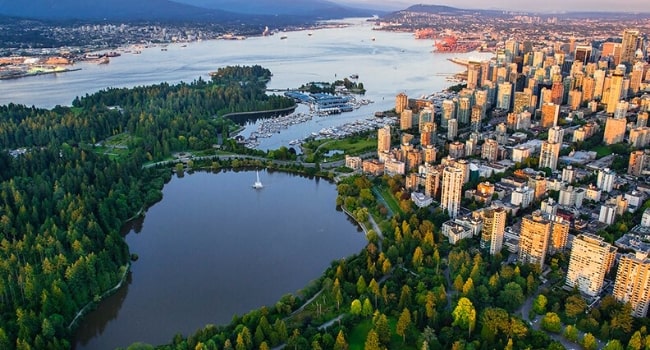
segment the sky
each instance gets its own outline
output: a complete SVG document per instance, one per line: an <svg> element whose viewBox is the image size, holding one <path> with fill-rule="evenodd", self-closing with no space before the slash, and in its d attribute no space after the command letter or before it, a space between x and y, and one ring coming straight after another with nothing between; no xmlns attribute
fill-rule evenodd
<svg viewBox="0 0 650 350"><path fill-rule="evenodd" d="M503 9L523 10L528 11L551 12L576 11L586 10L591 11L605 11L646 12L650 11L648 7L648 0L547 0L542 1L532 0L431 0L416 0L412 1L404 0L331 0L334 2L355 6L362 6L368 8L395 10L403 9L415 4L445 5L460 8Z"/></svg>

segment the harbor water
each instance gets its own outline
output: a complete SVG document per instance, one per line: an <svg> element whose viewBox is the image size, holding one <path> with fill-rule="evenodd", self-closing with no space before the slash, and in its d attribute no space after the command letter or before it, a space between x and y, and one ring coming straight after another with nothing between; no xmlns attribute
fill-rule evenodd
<svg viewBox="0 0 650 350"><path fill-rule="evenodd" d="M0 80L0 104L15 103L51 108L57 105L70 105L76 96L83 96L110 87L131 87L166 82L170 83L189 82L199 78L209 79L209 72L228 65L260 65L271 70L273 77L268 85L270 89L296 88L308 82L327 82L347 78L363 83L367 93L360 97L374 102L349 112L316 118L304 123L294 125L260 141L260 149L275 149L316 132L373 116L374 112L388 110L394 107L396 93L404 92L412 98L435 93L455 83L448 80L453 74L463 71L463 67L448 59L489 58L491 53L432 53L433 40L416 40L412 33L399 33L374 30L374 23L361 19L350 19L345 27L282 33L288 38L281 40L280 35L253 37L242 40L217 40L180 44L171 44L165 47L155 46L130 51L111 59L109 64L79 63L74 66L78 71L9 80ZM252 123L241 133L247 138L258 126ZM297 112L309 112L306 108L299 108Z"/></svg>

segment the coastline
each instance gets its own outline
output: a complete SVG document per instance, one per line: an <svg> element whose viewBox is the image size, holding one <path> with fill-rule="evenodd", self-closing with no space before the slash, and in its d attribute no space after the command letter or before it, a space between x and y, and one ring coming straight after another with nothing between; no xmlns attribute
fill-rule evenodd
<svg viewBox="0 0 650 350"><path fill-rule="evenodd" d="M31 77L36 76L53 74L70 72L83 70L80 68L69 68L69 69L41 71L33 72L34 73L27 72L23 72L16 74L4 75L0 75L0 80L10 80Z"/></svg>
<svg viewBox="0 0 650 350"><path fill-rule="evenodd" d="M121 288L124 283L130 271L131 263L130 261L125 265L120 268L124 268L124 271L118 283L113 287L100 295L98 299L93 300L89 302L77 312L75 316L72 321L68 324L67 329L72 330L79 320L90 311L92 307L97 305L109 296Z"/></svg>

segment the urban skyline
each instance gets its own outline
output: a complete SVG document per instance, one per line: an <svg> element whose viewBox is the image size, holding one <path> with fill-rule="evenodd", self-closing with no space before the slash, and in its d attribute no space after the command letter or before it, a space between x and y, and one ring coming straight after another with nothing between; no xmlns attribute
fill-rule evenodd
<svg viewBox="0 0 650 350"><path fill-rule="evenodd" d="M616 3L614 8L611 1L604 0L592 1L584 0L572 1L569 3L558 0L553 0L542 2L523 2L511 0L500 0L491 2L487 5L485 2L472 0L433 0L413 1L397 0L383 1L379 3L375 0L334 0L338 3L351 6L357 6L374 9L395 11L405 9L416 4L449 6L458 8L475 9L520 11L554 13L559 13L584 11L595 12L648 12L648 8L644 8L645 2L640 0L628 0Z"/></svg>

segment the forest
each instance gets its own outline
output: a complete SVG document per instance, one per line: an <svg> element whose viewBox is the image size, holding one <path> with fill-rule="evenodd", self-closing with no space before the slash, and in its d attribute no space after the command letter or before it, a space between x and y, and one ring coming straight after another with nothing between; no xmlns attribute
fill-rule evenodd
<svg viewBox="0 0 650 350"><path fill-rule="evenodd" d="M69 349L75 324L71 323L84 307L100 300L103 294L118 284L128 268L130 255L120 231L124 223L141 213L150 205L161 199L161 189L171 176L170 170L142 167L146 161L166 159L174 151L211 149L218 139L218 134L231 123L218 116L229 112L273 109L291 106L294 102L284 97L266 95L265 88L271 72L258 66L246 67L225 67L209 82L201 80L175 85L164 84L130 89L110 89L75 99L72 107L59 107L49 110L12 104L0 106L0 140L3 150L0 154L0 287L0 349ZM126 155L111 157L97 151L99 143L116 135L129 135Z"/></svg>
<svg viewBox="0 0 650 350"><path fill-rule="evenodd" d="M296 295L287 295L275 304L235 317L230 324L222 326L209 325L186 338L177 334L168 345L159 346L158 349L270 349L284 346L288 349L540 349L565 349L565 345L587 349L650 349L649 319L633 319L629 304L620 304L609 295L596 306L591 309L577 290L569 291L555 287L563 284L563 271L568 267L568 253L558 253L549 258L551 284L542 286L539 268L530 264L506 263L507 251L491 256L481 249L476 239L467 239L452 247L440 231L440 226L449 217L437 208L432 211L414 208L403 191L404 178L384 176L371 179L358 174L338 182L337 205L344 209L366 229L368 241L366 248L354 256L333 263L323 276ZM137 343L128 349L145 349L154 347ZM386 198L395 201L395 206L385 203Z"/></svg>
<svg viewBox="0 0 650 350"><path fill-rule="evenodd" d="M161 189L171 175L170 167L143 167L157 160L168 160L172 152L212 150L222 134L234 126L222 114L289 107L294 102L281 96L267 96L264 90L271 73L262 67L226 67L216 72L210 81L107 90L75 99L72 106L46 110L12 104L0 107L0 139L4 151L0 153L0 270L0 349L70 349L75 317L87 306L99 302L106 291L112 289L128 271L130 255L119 228L161 198ZM159 349L269 349L283 346L293 349L563 349L566 342L588 349L650 349L649 319L634 319L628 307L608 296L591 309L578 292L558 288L568 264L568 253L558 253L549 259L551 285L541 285L539 269L527 264L508 263L506 251L491 257L471 238L451 247L439 229L448 218L446 212L414 208L404 188L403 176L369 178L356 174L340 181L335 205L350 214L365 230L369 244L358 254L332 263L322 276L295 295L286 295L276 303L234 318L228 325L208 325L190 336L170 335L170 342ZM125 142L125 152L112 156L100 151L107 140L120 136ZM261 161L235 160L206 162L211 169L266 164ZM268 153L268 159L290 159L287 149ZM227 139L221 149L244 151ZM128 349L149 349L151 345L136 343ZM311 172L320 172L318 165Z"/></svg>

